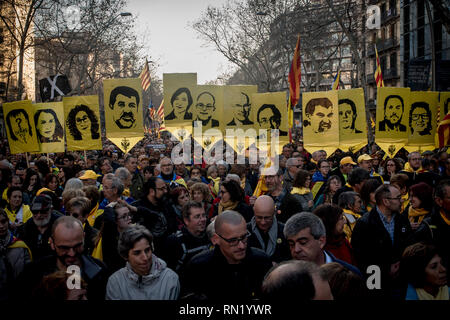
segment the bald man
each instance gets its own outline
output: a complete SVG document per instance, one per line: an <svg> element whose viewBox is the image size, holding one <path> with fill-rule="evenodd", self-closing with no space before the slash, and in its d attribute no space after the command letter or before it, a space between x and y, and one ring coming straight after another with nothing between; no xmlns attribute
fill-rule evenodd
<svg viewBox="0 0 450 320"><path fill-rule="evenodd" d="M225 301L230 299L247 300L259 298L261 285L265 275L272 265L269 257L261 250L249 247L248 242L249 233L246 226L245 220L241 214L235 211L227 210L216 217L214 224L215 232L211 239L215 246L214 250L205 251L193 257L186 267L186 275L185 292L181 295L192 294L197 298L205 298L209 300Z"/></svg>
<svg viewBox="0 0 450 320"><path fill-rule="evenodd" d="M247 229L251 234L248 241L249 246L261 249L270 257L272 261L278 263L282 261L290 259L290 253L289 246L283 234L284 224L276 220L275 205L273 200L270 196L262 195L256 199L253 209L255 214L247 225Z"/></svg>
<svg viewBox="0 0 450 320"><path fill-rule="evenodd" d="M307 261L291 260L280 264L274 267L267 275L262 286L262 295L263 299L287 302L295 300L296 303L313 300L333 300L331 289L324 273L315 263Z"/></svg>
<svg viewBox="0 0 450 320"><path fill-rule="evenodd" d="M46 293L43 289L39 289L39 285L42 278L56 271L67 271L69 266L75 270L79 270L84 281L86 281L88 287L87 296L89 300L104 300L108 273L105 265L99 260L87 255L83 254L84 246L84 233L82 223L77 219L71 216L62 216L55 221L52 227L52 235L50 239L50 246L53 251L52 255L33 262L26 266L18 281L17 287L18 293L23 297L30 294L35 298L44 297Z"/></svg>

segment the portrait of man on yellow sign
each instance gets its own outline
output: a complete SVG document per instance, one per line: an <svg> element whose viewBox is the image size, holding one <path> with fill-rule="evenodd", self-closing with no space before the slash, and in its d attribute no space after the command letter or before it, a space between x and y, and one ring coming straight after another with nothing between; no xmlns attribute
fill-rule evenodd
<svg viewBox="0 0 450 320"><path fill-rule="evenodd" d="M110 94L109 103L109 107L112 111L113 120L119 129L130 129L135 128L137 123L138 118L138 112L142 112L142 110L139 110L140 97L138 92L134 89L130 87L126 86L120 86L113 89Z"/></svg>
<svg viewBox="0 0 450 320"><path fill-rule="evenodd" d="M335 113L334 107L331 101L325 97L320 98L316 98L312 99L306 104L305 113L304 127L309 127L310 125L312 133L325 133L331 130L332 126L332 120Z"/></svg>

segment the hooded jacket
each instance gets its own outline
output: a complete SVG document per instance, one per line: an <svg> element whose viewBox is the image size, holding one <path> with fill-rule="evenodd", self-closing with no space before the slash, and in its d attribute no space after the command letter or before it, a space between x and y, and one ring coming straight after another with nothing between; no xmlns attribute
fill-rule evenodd
<svg viewBox="0 0 450 320"><path fill-rule="evenodd" d="M168 267L165 262L152 254L152 265L149 274L145 276L140 276L133 271L129 263L123 268L114 273L108 280L106 291L106 300L175 300L179 297L180 287L179 280L177 274Z"/></svg>

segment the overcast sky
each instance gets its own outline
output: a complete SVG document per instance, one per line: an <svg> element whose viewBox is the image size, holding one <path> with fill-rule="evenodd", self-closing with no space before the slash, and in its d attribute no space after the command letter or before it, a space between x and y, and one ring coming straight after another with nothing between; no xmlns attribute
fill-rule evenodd
<svg viewBox="0 0 450 320"><path fill-rule="evenodd" d="M199 85L207 81L214 80L223 72L227 70L229 64L225 58L211 47L205 47L203 41L197 38L197 33L187 24L198 19L209 4L217 6L224 2L224 0L129 0L129 10L137 20L138 30L141 34L146 33L150 57L156 59L159 64L157 71L158 76L162 79L162 73L191 72L196 72Z"/></svg>

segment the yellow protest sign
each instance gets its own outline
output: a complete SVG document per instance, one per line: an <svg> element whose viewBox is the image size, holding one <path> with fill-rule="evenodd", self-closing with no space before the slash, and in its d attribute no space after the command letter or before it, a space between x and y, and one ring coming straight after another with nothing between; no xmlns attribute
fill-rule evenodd
<svg viewBox="0 0 450 320"><path fill-rule="evenodd" d="M195 127L201 123L202 131L204 131L212 128L216 128L222 130L223 124L222 117L224 113L223 106L223 101L224 93L223 86L211 85L197 85L194 90L194 100L192 109L192 125Z"/></svg>
<svg viewBox="0 0 450 320"><path fill-rule="evenodd" d="M288 115L286 111L287 101L285 92L271 92L269 93L257 93L252 95L252 108L254 111L254 123L253 127L257 129L258 139L266 139L270 141L272 135L274 134L280 137L288 137ZM271 130L279 130L276 132L271 134Z"/></svg>
<svg viewBox="0 0 450 320"><path fill-rule="evenodd" d="M257 93L257 85L230 85L228 86L224 86L224 105L223 120L226 128L234 129L235 128L241 128L245 130L250 128L254 128L256 124L254 119L257 111L253 100L252 95Z"/></svg>
<svg viewBox="0 0 450 320"><path fill-rule="evenodd" d="M302 97L303 115L303 125L304 147L311 153L318 150L325 150L327 154L331 154L339 147L339 125L338 102L338 93L337 89L332 91L320 92L305 92Z"/></svg>
<svg viewBox="0 0 450 320"><path fill-rule="evenodd" d="M39 151L39 145L38 145L36 129L34 121L34 107L32 104L31 100L25 100L23 101L19 101L8 103L4 103L3 106L4 122L6 126L7 135L11 154Z"/></svg>
<svg viewBox="0 0 450 320"><path fill-rule="evenodd" d="M439 98L440 114L440 121L442 121L445 116L446 115L447 115L450 110L450 92L448 91L446 92L440 92Z"/></svg>
<svg viewBox="0 0 450 320"><path fill-rule="evenodd" d="M410 107L409 97L410 98L410 88L381 87L377 89L376 129L375 134L375 141L377 145L387 153L389 157L393 158L398 151L408 143L408 132L407 130L408 118Z"/></svg>
<svg viewBox="0 0 450 320"><path fill-rule="evenodd" d="M84 150L102 150L101 131L101 124L100 120L98 96L96 95L92 95L90 96L80 96L64 97L63 100L64 106L65 126L67 146L67 150L71 151Z"/></svg>
<svg viewBox="0 0 450 320"><path fill-rule="evenodd" d="M418 151L434 150L434 140L437 124L437 119L436 121L437 113L439 92L423 91L425 92L417 91L412 91L410 94L410 110L408 116L408 143L405 147L409 152Z"/></svg>
<svg viewBox="0 0 450 320"><path fill-rule="evenodd" d="M367 144L367 130L364 92L362 88L357 89L341 90L338 91L339 105L339 148L347 153L351 148L352 152L356 152Z"/></svg>
<svg viewBox="0 0 450 320"><path fill-rule="evenodd" d="M108 79L103 81L104 101L106 136L124 152L126 153L133 148L136 143L143 138L144 134L143 127L143 116L141 80L138 78L125 78L123 79Z"/></svg>
<svg viewBox="0 0 450 320"><path fill-rule="evenodd" d="M165 126L172 125L188 120L193 121L193 99L194 93L197 83L197 73L164 73L163 78L164 110Z"/></svg>
<svg viewBox="0 0 450 320"><path fill-rule="evenodd" d="M38 141L40 148L41 153L65 152L64 129L64 109L63 102L48 102L46 103L38 103L34 105L35 110L34 117Z"/></svg>

